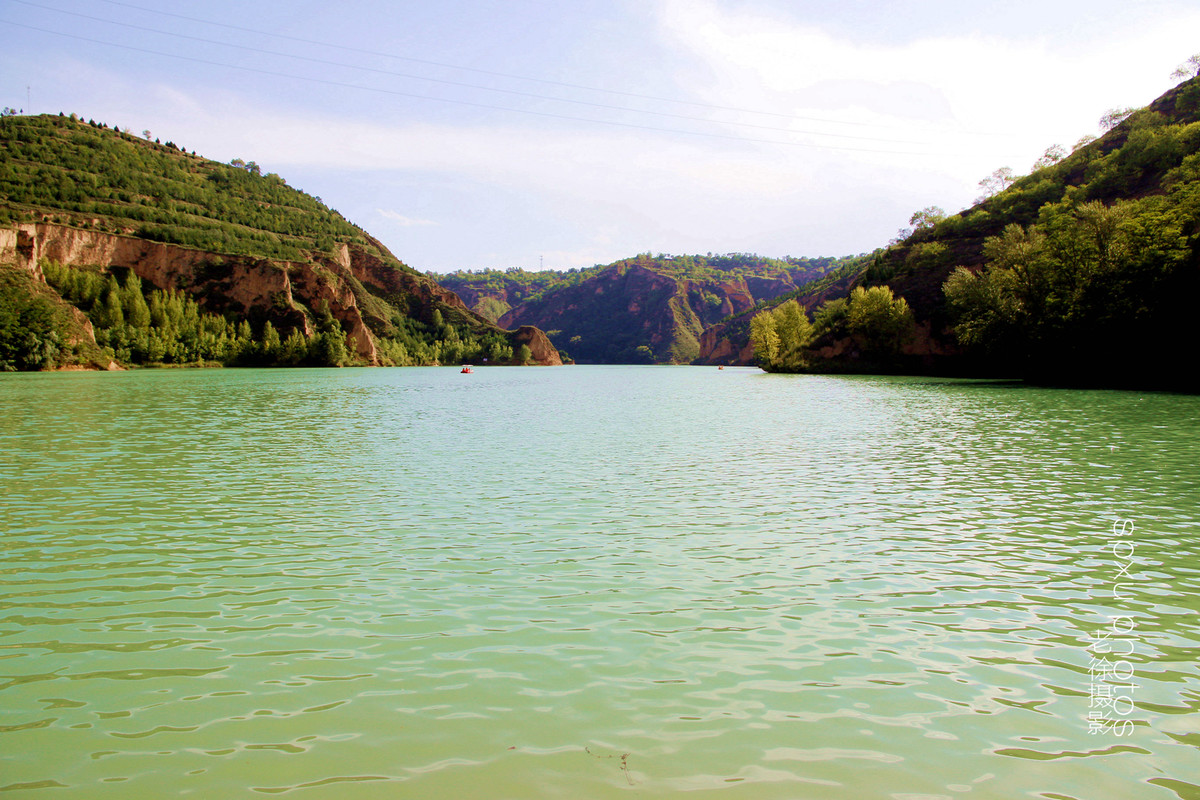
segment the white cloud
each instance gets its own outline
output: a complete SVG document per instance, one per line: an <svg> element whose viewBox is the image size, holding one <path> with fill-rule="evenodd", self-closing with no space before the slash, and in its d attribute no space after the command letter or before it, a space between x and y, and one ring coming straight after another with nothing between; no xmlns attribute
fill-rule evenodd
<svg viewBox="0 0 1200 800"><path fill-rule="evenodd" d="M440 224L432 220L412 218L401 214L393 210L380 209L376 209L377 213L384 218L401 227L414 227L435 226Z"/></svg>
<svg viewBox="0 0 1200 800"><path fill-rule="evenodd" d="M1176 10L1171 17L1146 15L1145 25L1109 31L1107 41L946 33L867 44L791 16L794 4L730 3L721 0L659 0L656 18L661 47L653 56L676 81L678 98L714 107L659 105L657 109L709 121L606 114L607 118L646 124L640 129L505 114L467 114L380 114L378 105L349 92L346 104L285 105L283 99L254 93L254 83L150 84L136 76L62 58L44 78L56 85L62 107L140 131L144 127L210 158L251 160L313 190L353 217L377 219L397 255L423 268L483 267L480 261L531 266L542 253L547 266L588 266L647 250L668 252L755 251L771 255L841 254L868 250L887 241L915 209L934 204L955 211L977 195L976 181L1002 165L1022 173L1052 143L1073 144L1109 107L1144 104L1170 85L1169 73L1195 49L1193 31L1200 30L1200 10ZM689 130L715 136L688 135L649 128ZM784 116L735 111L731 108L756 109Z"/></svg>
<svg viewBox="0 0 1200 800"><path fill-rule="evenodd" d="M714 105L767 109L797 116L794 127L891 139L899 150L904 142L967 155L959 162L973 171L998 160L1034 159L1051 143L1069 144L1095 129L1097 119L1108 107L1139 104L1153 99L1146 86L1168 87L1170 66L1190 53L1192 32L1200 28L1200 12L1148 18L1143 29L1120 31L1121 40L1067 47L1044 36L1015 39L975 34L931 36L880 44L843 39L781 12L704 0L661 0L658 20L666 42L704 66L683 76L690 90ZM874 127L824 124L800 117L869 123ZM859 142L864 149L887 149L884 144ZM1019 172L1028 164L1012 163Z"/></svg>

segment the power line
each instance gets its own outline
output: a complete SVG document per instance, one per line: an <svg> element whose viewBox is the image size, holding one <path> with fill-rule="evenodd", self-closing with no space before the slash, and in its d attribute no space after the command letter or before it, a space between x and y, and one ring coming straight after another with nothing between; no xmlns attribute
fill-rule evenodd
<svg viewBox="0 0 1200 800"><path fill-rule="evenodd" d="M510 79L652 101L670 103L708 109L753 114L784 119L852 126L872 127L888 129L903 129L902 126L859 121L849 121L716 104L643 94L580 84L501 72L417 58L294 36L160 10L117 0L100 0L108 4L247 33L350 52ZM1003 135L992 132L964 132L975 135Z"/></svg>
<svg viewBox="0 0 1200 800"><path fill-rule="evenodd" d="M891 155L930 156L945 157L949 153L873 149L821 144L750 138L728 134L713 133L644 125L531 110L432 96L311 77L164 52L81 36L0 19L0 23L61 37L142 53L288 79L369 92L528 115L626 128L708 138L716 138L742 142Z"/></svg>
<svg viewBox="0 0 1200 800"><path fill-rule="evenodd" d="M667 118L744 128L862 141L880 142L888 144L921 145L927 142L794 129L774 126L709 119L701 117L572 99L507 89L488 87L475 84L397 72L342 62L237 44L116 21L51 7L24 0L11 0L21 4L89 20L136 30L231 48L265 55L282 57L327 66L333 66L390 76L536 99Z"/></svg>

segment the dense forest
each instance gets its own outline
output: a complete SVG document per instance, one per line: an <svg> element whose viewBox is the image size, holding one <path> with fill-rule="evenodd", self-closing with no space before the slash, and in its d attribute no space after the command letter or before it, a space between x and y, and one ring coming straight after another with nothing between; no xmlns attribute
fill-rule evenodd
<svg viewBox="0 0 1200 800"><path fill-rule="evenodd" d="M254 162L217 163L179 148L71 116L8 116L0 118L0 229L26 226L32 239L73 231L169 244L205 254L183 285L167 274L156 286L132 264L61 264L49 259L20 267L15 250L0 268L0 369L44 369L70 365L203 364L298 366L336 366L359 363L402 365L461 362L522 363L531 360L528 345L465 308L456 297L399 261L366 233L315 198L288 186L281 176L263 173ZM249 307L236 303L238 269L277 277L280 285Z"/></svg>
<svg viewBox="0 0 1200 800"><path fill-rule="evenodd" d="M818 308L810 328L782 322L787 332L803 337L773 347L767 314L755 327L754 345L760 361L767 369L883 369L1019 376L1042 382L1197 389L1198 378L1184 354L1200 343L1187 311L1200 293L1200 78L1191 78L1142 109L1123 109L1104 115L1102 137L1082 139L1071 152L1051 146L1027 176L1015 176L1004 168L980 183L986 194L972 207L952 216L932 207L913 214L913 226L863 267L845 307L852 310L859 291L886 288L904 301L910 315L931 331L923 350L912 346L913 325L896 323L896 337L885 343L877 333L885 324L846 327L837 348L835 333L818 321L830 306Z"/></svg>

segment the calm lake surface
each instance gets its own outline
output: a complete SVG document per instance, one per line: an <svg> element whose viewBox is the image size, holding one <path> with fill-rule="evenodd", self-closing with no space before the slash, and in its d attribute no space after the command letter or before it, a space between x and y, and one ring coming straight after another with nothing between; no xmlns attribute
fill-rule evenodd
<svg viewBox="0 0 1200 800"><path fill-rule="evenodd" d="M61 798L610 798L1200 798L1200 398L1166 394L1039 389L1007 384L915 378L770 376L756 370L674 367L449 369L155 371L0 376L0 790L5 796Z"/></svg>

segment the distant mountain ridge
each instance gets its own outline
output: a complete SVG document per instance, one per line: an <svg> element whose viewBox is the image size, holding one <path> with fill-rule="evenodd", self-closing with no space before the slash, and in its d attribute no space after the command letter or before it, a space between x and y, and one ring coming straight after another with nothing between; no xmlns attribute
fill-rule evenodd
<svg viewBox="0 0 1200 800"><path fill-rule="evenodd" d="M795 289L840 267L848 259L828 258L800 259L772 259L749 254L674 256L644 254L610 264L566 272L485 271L480 273L462 272L436 277L480 313L497 313L501 326L528 324L544 329L558 348L582 363L691 363L702 355L701 339L706 329L722 319L751 309L760 303Z"/></svg>

